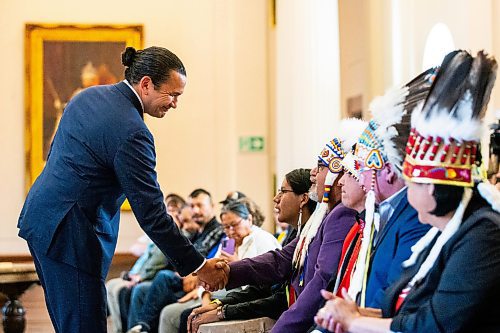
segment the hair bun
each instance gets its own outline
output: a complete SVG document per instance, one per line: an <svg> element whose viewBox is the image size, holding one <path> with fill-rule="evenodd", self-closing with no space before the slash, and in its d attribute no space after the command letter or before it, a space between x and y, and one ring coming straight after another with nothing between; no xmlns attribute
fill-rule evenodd
<svg viewBox="0 0 500 333"><path fill-rule="evenodd" d="M137 51L132 47L127 47L123 53L122 54L122 64L125 66L130 67L133 63L133 62L136 57Z"/></svg>

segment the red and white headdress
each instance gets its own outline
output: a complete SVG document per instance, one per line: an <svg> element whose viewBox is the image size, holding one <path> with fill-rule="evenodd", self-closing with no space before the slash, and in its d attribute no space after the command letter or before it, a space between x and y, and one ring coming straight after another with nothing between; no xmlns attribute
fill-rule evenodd
<svg viewBox="0 0 500 333"><path fill-rule="evenodd" d="M447 66L443 74L442 70L437 76L441 80L434 88L422 108L413 113L411 133L407 143L403 174L406 179L413 182L424 183L445 184L466 187L474 187L473 171L476 161L482 130L482 121L496 74L496 62L481 52L474 58L465 51L458 51L448 55L442 64Z"/></svg>
<svg viewBox="0 0 500 333"><path fill-rule="evenodd" d="M402 164L405 153L405 147L410 131L411 114L416 108L421 107L429 91L436 74L437 69L433 68L422 73L401 88L395 88L388 91L385 95L375 98L370 104L370 108L373 118L358 139L354 154L357 161L354 165L361 174L360 168L371 170L372 174L371 186L368 190L365 205L365 226L363 230L363 238L356 266L348 292L355 299L361 291L361 306L364 306L367 276L369 268L369 260L373 237L380 224L380 219L375 207L375 190L376 172L384 168L385 164L390 164L395 172L401 176Z"/></svg>
<svg viewBox="0 0 500 333"><path fill-rule="evenodd" d="M344 158L341 163L344 170L344 172L348 172L351 175L359 182L360 182L360 169L359 162L354 153L355 147L353 150L348 153L347 154Z"/></svg>
<svg viewBox="0 0 500 333"><path fill-rule="evenodd" d="M467 206L472 197L472 187L475 183L473 175L480 143L482 122L496 76L497 62L481 51L474 58L467 51L454 51L446 56L423 107L412 115L412 131L407 146L407 154L404 161L403 170L404 177L411 182L431 184L441 184L465 187L461 202L435 242L426 258L413 278L409 282L410 287L425 277L433 266L442 248L460 227ZM434 226L427 234L412 247L412 256L403 265L412 266L420 254L438 234L439 230ZM478 187L479 192L492 206L496 211L500 211L499 193L491 184L481 183Z"/></svg>

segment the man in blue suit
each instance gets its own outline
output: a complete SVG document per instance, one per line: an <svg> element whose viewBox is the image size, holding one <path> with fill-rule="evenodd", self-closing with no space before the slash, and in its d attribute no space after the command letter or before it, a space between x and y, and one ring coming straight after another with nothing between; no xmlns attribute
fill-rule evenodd
<svg viewBox="0 0 500 333"><path fill-rule="evenodd" d="M361 183L367 192L363 239L357 265L349 289L350 296L354 298L359 295L359 304L364 307L379 308L386 288L392 283L398 280L402 272L402 263L411 256L411 248L431 227L419 223L417 213L407 202L405 182L402 177L402 161L405 155L406 142L410 133L410 124L411 114L426 97L434 77L434 68L421 74L401 88L391 90L371 103L373 118L358 140L354 153Z"/></svg>
<svg viewBox="0 0 500 333"><path fill-rule="evenodd" d="M105 280L116 245L119 225L120 207L127 197L141 227L184 276L196 272L202 282L214 289L225 284L227 267L222 263L215 267L217 260L205 260L181 234L166 209L155 171L156 157L153 137L143 120L143 113L161 119L170 108L176 108L179 97L183 92L186 81L186 70L179 58L165 48L153 47L137 51L129 46L122 55L122 62L126 67L124 81L114 85L92 87L81 92L69 102L62 117L51 147L45 168L32 186L19 218L19 235L26 239L45 293L47 307L56 332L106 332L106 311Z"/></svg>
<svg viewBox="0 0 500 333"><path fill-rule="evenodd" d="M412 252L411 247L427 232L430 227L419 222L417 213L414 208L409 205L407 198L407 189L401 178L392 171L392 176L387 178L384 185L379 179L380 187L385 187L388 191L385 195L390 195L379 203L378 209L381 223L380 228L373 240L368 273L368 278L365 293L366 296L365 307L380 308L382 300L384 296L385 289L395 282L399 280L403 269L402 263L409 258ZM388 169L392 168L389 164Z"/></svg>

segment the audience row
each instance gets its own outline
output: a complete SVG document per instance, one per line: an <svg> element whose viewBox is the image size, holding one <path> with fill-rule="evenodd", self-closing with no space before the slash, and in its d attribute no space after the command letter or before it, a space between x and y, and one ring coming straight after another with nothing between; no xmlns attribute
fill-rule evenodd
<svg viewBox="0 0 500 333"><path fill-rule="evenodd" d="M401 88L393 89L371 102L372 119L368 122L355 119L344 120L336 125L333 138L323 146L312 169L296 169L286 174L273 200L276 221L288 225L277 239L262 229L263 215L258 206L241 192L231 192L223 202L219 222L215 217L211 195L200 188L189 195L187 204L176 195L166 197L166 205L181 230L204 256L223 258L229 265L228 282L223 290L211 293L198 286L196 276L181 277L152 244L148 244L133 268L121 277L108 282L108 302L116 332L197 332L200 325L217 321L269 317L277 321L271 332L487 332L500 330L497 282L500 278L500 195L498 189L482 180L477 170L481 163L479 146L482 122L494 81L497 66L494 59L481 52L474 57L465 51L455 51L446 56L440 67L427 70Z"/></svg>

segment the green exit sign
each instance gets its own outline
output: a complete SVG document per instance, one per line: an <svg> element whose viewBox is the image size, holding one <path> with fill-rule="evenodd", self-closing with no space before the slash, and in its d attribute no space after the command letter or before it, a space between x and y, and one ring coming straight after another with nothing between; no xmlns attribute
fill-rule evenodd
<svg viewBox="0 0 500 333"><path fill-rule="evenodd" d="M245 136L239 138L239 151L242 152L262 152L264 149L264 137L260 136Z"/></svg>

